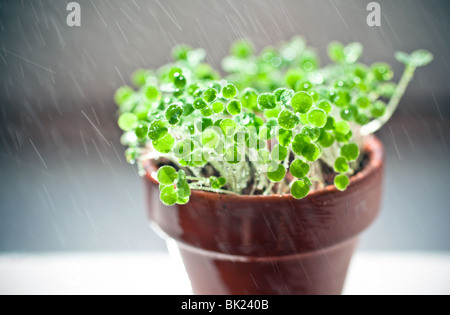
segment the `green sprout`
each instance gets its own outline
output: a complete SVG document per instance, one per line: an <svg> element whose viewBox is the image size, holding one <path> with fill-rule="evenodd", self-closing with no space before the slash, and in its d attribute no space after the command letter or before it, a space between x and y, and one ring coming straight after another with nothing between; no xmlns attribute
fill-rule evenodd
<svg viewBox="0 0 450 315"><path fill-rule="evenodd" d="M126 86L119 88L113 97L119 108L118 126L124 131L122 143L128 147L126 151L127 162L137 163L144 175L143 162L148 159L159 168L154 175L160 186L160 198L164 205L187 204L193 190L233 195L253 195L290 194L297 199L305 198L310 192L332 184L339 190L345 190L351 183L350 177L359 171L364 153L362 146L365 137L378 130L392 117L417 69L430 63L434 57L429 51L419 50L409 54L398 52L395 58L406 66L398 85L392 81L394 74L390 65L381 62L368 66L359 62L363 49L359 43L342 44L334 42L329 45L328 52L331 64L320 68L317 53L301 38L297 37L277 47L269 47L257 55L252 44L243 40L233 43L229 55L221 62L226 74L223 78L209 65L204 62L205 51L184 45L175 47L172 52L174 62L154 71L139 69L131 77L136 89Z"/></svg>

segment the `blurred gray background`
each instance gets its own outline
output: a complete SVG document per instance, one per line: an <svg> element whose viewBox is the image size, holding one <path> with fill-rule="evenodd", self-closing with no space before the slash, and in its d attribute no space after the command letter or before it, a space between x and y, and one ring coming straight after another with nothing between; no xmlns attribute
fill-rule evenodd
<svg viewBox="0 0 450 315"><path fill-rule="evenodd" d="M433 64L419 71L393 120L378 135L386 145L387 159L385 190L382 213L376 223L365 233L361 246L364 250L450 250L450 158L450 66L450 0L410 0L380 1L382 13L381 27L369 27L366 23L368 1L354 0L266 0L183 0L78 1L81 6L81 27L68 27L66 21L68 1L35 0L9 1L0 0L0 252L164 250L164 242L149 228L145 214L143 187L135 167L125 164L112 98L115 89L129 80L131 72L140 67L156 68L170 60L170 50L176 44L185 43L208 50L208 60L218 68L232 41L239 38L250 38L258 49L301 34L320 52L323 63L327 63L326 46L332 39L344 42L359 41L365 45L364 61L368 63L382 60L393 64L397 81L402 68L393 57L396 50L410 51L420 48L430 49L436 55Z"/></svg>

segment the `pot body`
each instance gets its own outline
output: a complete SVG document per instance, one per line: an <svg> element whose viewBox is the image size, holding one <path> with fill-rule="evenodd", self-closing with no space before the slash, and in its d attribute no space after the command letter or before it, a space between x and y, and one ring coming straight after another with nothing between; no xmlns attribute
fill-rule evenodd
<svg viewBox="0 0 450 315"><path fill-rule="evenodd" d="M148 208L150 219L168 236L177 242L194 294L341 294L350 261L360 233L373 221L379 210L382 189L383 167L383 146L377 139L373 138L365 144L369 160L362 171L352 177L346 191L340 192L331 185L322 190L313 192L304 199L297 200L290 196L231 196L195 191L187 205L165 206L160 203L158 184L151 176L155 169L149 162L145 166L147 170L146 185L148 200Z"/></svg>

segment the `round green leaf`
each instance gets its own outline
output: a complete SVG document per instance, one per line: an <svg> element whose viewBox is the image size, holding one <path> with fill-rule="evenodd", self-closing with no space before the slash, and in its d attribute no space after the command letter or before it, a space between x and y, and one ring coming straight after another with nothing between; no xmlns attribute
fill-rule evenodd
<svg viewBox="0 0 450 315"><path fill-rule="evenodd" d="M272 159L276 161L283 161L287 158L288 154L288 152L287 148L284 147L279 144L277 144L273 149L271 155Z"/></svg>
<svg viewBox="0 0 450 315"><path fill-rule="evenodd" d="M121 106L134 95L134 91L131 87L127 86L122 86L124 87L121 87L115 92L114 99L117 105L120 106Z"/></svg>
<svg viewBox="0 0 450 315"><path fill-rule="evenodd" d="M278 141L282 146L287 147L289 146L292 140L293 134L292 130L280 129L279 128L279 132L277 138Z"/></svg>
<svg viewBox="0 0 450 315"><path fill-rule="evenodd" d="M309 186L302 180L298 181L295 181L292 186L291 189L291 193L293 197L297 199L301 199L307 196L310 190Z"/></svg>
<svg viewBox="0 0 450 315"><path fill-rule="evenodd" d="M176 60L185 60L188 58L188 54L192 49L190 46L186 45L177 45L179 46L175 46L172 50L172 57Z"/></svg>
<svg viewBox="0 0 450 315"><path fill-rule="evenodd" d="M312 96L314 103L315 103L319 100L320 96L321 95L317 94L319 93L313 90L307 92Z"/></svg>
<svg viewBox="0 0 450 315"><path fill-rule="evenodd" d="M182 170L181 169L178 173L177 184L176 183L177 188L178 198L185 199L183 198L187 198L191 195L191 191L187 181L185 172Z"/></svg>
<svg viewBox="0 0 450 315"><path fill-rule="evenodd" d="M160 198L162 203L167 206L171 206L176 204L178 200L178 196L177 191L173 186L167 186L163 188L160 193Z"/></svg>
<svg viewBox="0 0 450 315"><path fill-rule="evenodd" d="M311 49L307 49L303 51L301 57L300 55L300 60L299 64L303 71L310 72L319 68L319 62L317 54L312 50Z"/></svg>
<svg viewBox="0 0 450 315"><path fill-rule="evenodd" d="M200 88L196 90L193 95L194 98L202 98L203 96L203 94L206 89L204 88Z"/></svg>
<svg viewBox="0 0 450 315"><path fill-rule="evenodd" d="M337 175L334 179L334 184L337 189L341 191L345 191L349 184L349 177L343 174L339 174L341 175Z"/></svg>
<svg viewBox="0 0 450 315"><path fill-rule="evenodd" d="M263 126L259 131L259 138L263 140L269 140L272 136L272 132L271 134L272 128L269 126Z"/></svg>
<svg viewBox="0 0 450 315"><path fill-rule="evenodd" d="M129 148L125 150L125 155L127 162L127 163L131 164L135 164L136 161L139 156L138 152L137 152L136 148Z"/></svg>
<svg viewBox="0 0 450 315"><path fill-rule="evenodd" d="M343 120L350 121L355 120L355 119L359 113L357 108L354 106L348 106L350 107L341 110L340 115Z"/></svg>
<svg viewBox="0 0 450 315"><path fill-rule="evenodd" d="M305 177L309 173L310 169L310 168L309 164L299 159L293 161L290 167L290 171L291 175L299 179Z"/></svg>
<svg viewBox="0 0 450 315"><path fill-rule="evenodd" d="M214 101L216 98L218 93L216 89L212 88L210 88L204 92L203 97L205 101L210 103Z"/></svg>
<svg viewBox="0 0 450 315"><path fill-rule="evenodd" d="M221 177L216 180L213 180L211 183L211 187L214 189L219 189L226 185L227 183L227 182L226 178L222 177Z"/></svg>
<svg viewBox="0 0 450 315"><path fill-rule="evenodd" d="M331 105L330 104L327 100L323 100L317 104L318 108L323 110L327 113L330 113L332 109Z"/></svg>
<svg viewBox="0 0 450 315"><path fill-rule="evenodd" d="M276 99L277 102L281 102L281 97L283 93L287 91L287 89L283 88L277 88L279 89L275 90L273 94L275 95Z"/></svg>
<svg viewBox="0 0 450 315"><path fill-rule="evenodd" d="M200 88L196 90L193 95L194 98L201 98L203 97L203 93L205 90L205 88Z"/></svg>
<svg viewBox="0 0 450 315"><path fill-rule="evenodd" d="M382 81L388 81L392 79L394 75L394 74L389 64L385 63L377 63L373 65L372 65L371 69L375 76L377 80Z"/></svg>
<svg viewBox="0 0 450 315"><path fill-rule="evenodd" d="M342 157L338 157L335 162L334 165L334 170L339 173L344 173L348 171L349 170L349 166L347 161L346 158Z"/></svg>
<svg viewBox="0 0 450 315"><path fill-rule="evenodd" d="M321 109L315 108L317 109L312 109L308 114L308 121L313 125L316 127L320 128L324 126L326 124L327 120L327 115L325 111Z"/></svg>
<svg viewBox="0 0 450 315"><path fill-rule="evenodd" d="M219 126L225 135L232 135L235 133L237 125L235 121L231 119L225 119L221 121Z"/></svg>
<svg viewBox="0 0 450 315"><path fill-rule="evenodd" d="M339 89L335 94L334 99L334 104L338 106L339 107L344 107L349 105L351 100L351 97L348 91L343 89Z"/></svg>
<svg viewBox="0 0 450 315"><path fill-rule="evenodd" d="M217 181L220 187L222 187L226 185L227 183L227 181L225 177L219 177Z"/></svg>
<svg viewBox="0 0 450 315"><path fill-rule="evenodd" d="M300 134L296 135L293 141L292 146L293 151L298 155L301 156L303 152L303 150L306 145L311 143L311 139L307 136L303 134Z"/></svg>
<svg viewBox="0 0 450 315"><path fill-rule="evenodd" d="M213 122L211 118L206 117L202 117L201 120L198 120L196 125L197 129L198 130L202 132L208 128L209 127L213 125Z"/></svg>
<svg viewBox="0 0 450 315"><path fill-rule="evenodd" d="M293 96L294 96L295 92L292 90L285 90L281 95L280 99L282 104L287 107L291 105L291 101Z"/></svg>
<svg viewBox="0 0 450 315"><path fill-rule="evenodd" d="M199 97L195 99L193 103L193 107L198 110L201 110L207 107L208 105L203 98Z"/></svg>
<svg viewBox="0 0 450 315"><path fill-rule="evenodd" d="M231 100L227 105L227 110L230 114L234 116L240 114L242 110L242 106L240 101L238 100Z"/></svg>
<svg viewBox="0 0 450 315"><path fill-rule="evenodd" d="M159 90L154 86L147 86L146 88L145 86L144 93L145 95L148 100L154 100L158 98L159 96Z"/></svg>
<svg viewBox="0 0 450 315"><path fill-rule="evenodd" d="M169 153L172 149L175 143L175 140L173 136L169 134L166 134L166 135L158 140L152 142L155 149L156 150L161 153L164 154L165 154Z"/></svg>
<svg viewBox="0 0 450 315"><path fill-rule="evenodd" d="M311 95L306 92L302 91L297 93L292 97L291 101L291 105L296 113L306 114L311 108L313 104L313 99Z"/></svg>
<svg viewBox="0 0 450 315"><path fill-rule="evenodd" d="M356 42L353 42L346 46L344 49L345 60L347 64L352 64L356 62L361 56L363 51L363 47L360 43Z"/></svg>
<svg viewBox="0 0 450 315"><path fill-rule="evenodd" d="M178 177L177 171L172 167L170 166L163 166L158 170L157 175L157 179L159 183L160 184L165 186L174 184L175 181Z"/></svg>
<svg viewBox="0 0 450 315"><path fill-rule="evenodd" d="M324 130L321 130L321 132L318 141L320 145L324 148L326 148L330 147L334 144L335 140L335 138L331 132L328 132Z"/></svg>
<svg viewBox="0 0 450 315"><path fill-rule="evenodd" d="M200 89L200 86L196 83L189 85L187 89L188 94L192 96L193 96L197 93L195 92Z"/></svg>
<svg viewBox="0 0 450 315"><path fill-rule="evenodd" d="M335 120L333 117L329 116L327 117L327 121L324 127L322 127L326 130L334 130L336 125Z"/></svg>
<svg viewBox="0 0 450 315"><path fill-rule="evenodd" d="M313 162L317 160L320 156L321 152L320 148L315 144L313 143L308 143L310 144L306 144L302 150L302 154L305 159L311 162Z"/></svg>
<svg viewBox="0 0 450 315"><path fill-rule="evenodd" d="M289 87L294 88L296 83L302 78L303 74L300 70L294 69L289 69L285 75L285 80Z"/></svg>
<svg viewBox="0 0 450 315"><path fill-rule="evenodd" d="M357 99L356 103L359 108L364 109L368 108L370 106L370 102L369 98L365 96L362 96Z"/></svg>
<svg viewBox="0 0 450 315"><path fill-rule="evenodd" d="M188 203L190 199L188 198L190 197L182 198L179 197L177 201L177 204L182 205L184 205Z"/></svg>
<svg viewBox="0 0 450 315"><path fill-rule="evenodd" d="M178 75L174 75L173 81L175 86L179 89L184 89L184 86L185 88L187 82L185 77L181 74L178 73Z"/></svg>
<svg viewBox="0 0 450 315"><path fill-rule="evenodd" d="M359 156L360 150L359 152L359 147L354 143L349 143L351 144L347 144L341 147L340 152L341 156L345 158L349 161L355 161Z"/></svg>
<svg viewBox="0 0 450 315"><path fill-rule="evenodd" d="M214 102L212 106L213 106L213 111L216 113L222 113L224 111L225 107L223 103L219 102Z"/></svg>
<svg viewBox="0 0 450 315"><path fill-rule="evenodd" d="M335 126L334 131L335 129L335 133L339 134L344 135L348 134L350 132L350 128L349 124L345 121L340 121L336 123Z"/></svg>
<svg viewBox="0 0 450 315"><path fill-rule="evenodd" d="M150 126L148 135L151 140L155 141L160 139L166 135L168 131L168 129L165 122L161 120L155 120Z"/></svg>
<svg viewBox="0 0 450 315"><path fill-rule="evenodd" d="M124 131L130 131L136 128L138 125L139 124L137 116L131 113L124 113L119 117L118 124L120 128Z"/></svg>
<svg viewBox="0 0 450 315"><path fill-rule="evenodd" d="M375 118L379 118L379 117L383 116L386 110L386 106L383 101L378 101L371 107L370 111L371 115Z"/></svg>
<svg viewBox="0 0 450 315"><path fill-rule="evenodd" d="M358 64L355 66L355 70L354 72L357 77L363 79L365 79L367 75L368 71L368 67L362 64Z"/></svg>
<svg viewBox="0 0 450 315"><path fill-rule="evenodd" d="M335 137L336 141L342 143L346 143L351 139L352 135L352 131L349 131L346 135L338 133L335 133Z"/></svg>
<svg viewBox="0 0 450 315"><path fill-rule="evenodd" d="M171 105L166 109L165 116L170 125L174 125L178 124L183 113L183 108L180 106L176 104L172 104L174 105Z"/></svg>
<svg viewBox="0 0 450 315"><path fill-rule="evenodd" d="M328 54L330 59L336 63L344 63L345 61L345 55L344 50L345 48L341 43L337 42L331 42L328 46Z"/></svg>
<svg viewBox="0 0 450 315"><path fill-rule="evenodd" d="M184 103L183 106L183 116L188 116L194 112L195 110L191 103Z"/></svg>
<svg viewBox="0 0 450 315"><path fill-rule="evenodd" d="M295 86L295 91L309 91L313 86L311 82L307 80L302 80L304 81L298 81ZM310 95L312 96L311 93Z"/></svg>
<svg viewBox="0 0 450 315"><path fill-rule="evenodd" d="M176 76L178 76L182 74L182 69L178 67L172 67L169 72L168 75L170 79L172 79Z"/></svg>
<svg viewBox="0 0 450 315"><path fill-rule="evenodd" d="M246 58L252 55L253 53L253 47L252 43L246 40L240 40L235 42L234 42L231 48L231 54L239 58Z"/></svg>
<svg viewBox="0 0 450 315"><path fill-rule="evenodd" d="M280 109L278 108L274 108L276 109L271 109L265 110L264 114L267 118L271 119L269 118L276 118L278 117L280 113Z"/></svg>
<svg viewBox="0 0 450 315"><path fill-rule="evenodd" d="M271 118L267 120L266 125L272 128L273 127L279 126L278 125L278 120L275 118Z"/></svg>
<svg viewBox="0 0 450 315"><path fill-rule="evenodd" d="M135 132L138 139L145 139L143 138L147 137L149 128L147 124L139 124L136 129Z"/></svg>
<svg viewBox="0 0 450 315"><path fill-rule="evenodd" d="M276 108L276 96L270 93L263 93L258 96L257 101L259 108L263 110Z"/></svg>
<svg viewBox="0 0 450 315"><path fill-rule="evenodd" d="M426 50L417 50L410 55L410 64L414 65L416 67L421 67L426 65L432 62L433 58L433 54Z"/></svg>
<svg viewBox="0 0 450 315"><path fill-rule="evenodd" d="M202 144L205 148L210 149L214 149L219 145L220 141L220 137L217 133L213 128L207 128L202 134Z"/></svg>
<svg viewBox="0 0 450 315"><path fill-rule="evenodd" d="M406 65L410 64L410 57L407 53L399 51L395 53L395 57L397 60L398 61Z"/></svg>
<svg viewBox="0 0 450 315"><path fill-rule="evenodd" d="M201 110L201 115L204 117L209 117L213 115L214 114L213 109L209 106Z"/></svg>
<svg viewBox="0 0 450 315"><path fill-rule="evenodd" d="M222 96L227 99L230 99L236 96L237 92L237 89L235 85L230 83L230 84L225 85L222 89Z"/></svg>
<svg viewBox="0 0 450 315"><path fill-rule="evenodd" d="M257 94L255 90L250 88L246 88L248 89L245 89L240 99L243 107L244 106L246 108L252 109L257 107Z"/></svg>
<svg viewBox="0 0 450 315"><path fill-rule="evenodd" d="M307 136L311 139L312 142L316 142L320 135L321 130L319 128L310 126L304 126L302 129L301 133Z"/></svg>
<svg viewBox="0 0 450 315"><path fill-rule="evenodd" d="M216 180L212 180L214 181L211 181L211 187L214 189L219 189L221 188Z"/></svg>
<svg viewBox="0 0 450 315"><path fill-rule="evenodd" d="M279 126L285 129L292 129L296 127L300 122L300 119L294 114L290 111L288 110L284 110L279 114L278 119Z"/></svg>
<svg viewBox="0 0 450 315"><path fill-rule="evenodd" d="M362 113L359 113L357 117L355 119L356 122L361 125L365 125L365 124L369 123L370 119L369 118L366 114Z"/></svg>
<svg viewBox="0 0 450 315"><path fill-rule="evenodd" d="M286 173L286 170L284 166L280 164L275 167L271 165L267 173L268 178L273 182L278 182L282 181L285 177Z"/></svg>

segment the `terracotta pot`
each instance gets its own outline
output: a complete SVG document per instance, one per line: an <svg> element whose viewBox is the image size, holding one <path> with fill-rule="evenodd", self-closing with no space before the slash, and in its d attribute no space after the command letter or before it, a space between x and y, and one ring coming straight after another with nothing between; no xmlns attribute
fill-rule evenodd
<svg viewBox="0 0 450 315"><path fill-rule="evenodd" d="M341 294L348 267L360 234L375 218L379 210L382 185L384 158L383 145L375 138L367 143L365 148L370 160L363 170L351 178L350 184L345 192L338 191L331 185L322 190L313 192L304 199L297 200L290 196L233 196L195 191L187 205L167 207L160 204L158 185L151 175L155 170L149 161L144 164L147 170L146 183L150 219L156 223L162 231L177 242L195 294Z"/></svg>

